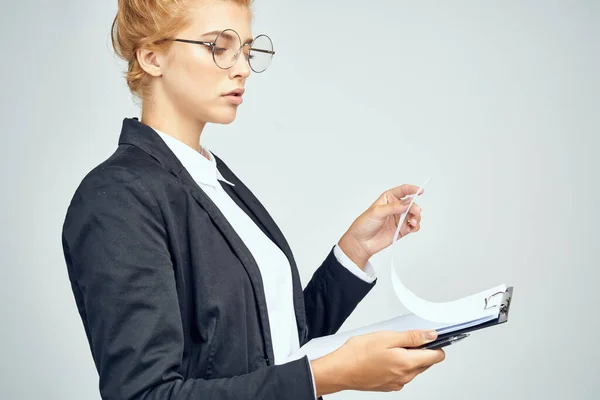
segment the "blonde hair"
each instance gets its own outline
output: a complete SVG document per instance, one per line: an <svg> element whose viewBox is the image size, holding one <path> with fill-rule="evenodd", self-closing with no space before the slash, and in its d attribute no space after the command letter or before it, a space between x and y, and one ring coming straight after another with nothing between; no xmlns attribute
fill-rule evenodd
<svg viewBox="0 0 600 400"><path fill-rule="evenodd" d="M129 64L125 76L127 84L131 92L142 99L148 94L149 84L148 74L142 68L137 60L136 51L141 48L147 48L153 51L166 51L172 43L163 39L172 37L187 25L188 6L189 0L118 0L118 10L111 27L111 38L113 49L117 55ZM241 5L250 6L253 0L227 0Z"/></svg>

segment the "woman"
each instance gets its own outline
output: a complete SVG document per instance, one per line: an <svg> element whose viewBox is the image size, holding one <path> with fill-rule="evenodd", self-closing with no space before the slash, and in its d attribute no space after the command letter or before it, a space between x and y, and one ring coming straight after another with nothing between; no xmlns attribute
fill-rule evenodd
<svg viewBox="0 0 600 400"><path fill-rule="evenodd" d="M400 199L418 189L408 184L387 191L357 219L333 248L303 291L290 247L265 208L220 158L199 144L205 123L227 124L234 121L250 71L263 72L274 53L268 36L252 37L250 0L121 0L113 26L113 42L117 53L128 62L127 85L142 101L142 118L125 118L116 152L85 176L69 204L63 228L63 246L72 288L100 378L99 385L103 399L310 399L345 389L383 391L397 390L427 368L445 358L442 350L407 350L435 339L435 332L383 332L353 338L334 352L317 360L300 359L285 363L285 358L310 339L334 333L376 282L368 258L391 243L399 215L408 208ZM413 204L401 235L419 230L420 208Z"/></svg>

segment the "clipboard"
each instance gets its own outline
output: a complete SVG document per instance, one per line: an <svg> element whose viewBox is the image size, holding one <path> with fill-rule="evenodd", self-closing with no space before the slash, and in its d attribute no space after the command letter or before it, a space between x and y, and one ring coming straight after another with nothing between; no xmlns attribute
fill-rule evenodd
<svg viewBox="0 0 600 400"><path fill-rule="evenodd" d="M494 319L475 325L465 328L459 328L456 330L447 332L441 335L434 341L415 348L420 349L438 349L454 343L452 339L456 337L463 338L465 334L475 331L506 323L508 320L513 291L513 287L507 287L505 292L498 292L493 294L484 300L483 308L487 309L495 307L499 307L498 317ZM502 299L500 303L493 306L488 306L491 298L502 295Z"/></svg>
<svg viewBox="0 0 600 400"><path fill-rule="evenodd" d="M341 347L350 337L384 330L388 330L400 332L412 329L435 329L438 333L438 338L434 341L418 347L412 347L412 349L434 349L444 347L468 337L471 332L507 323L514 288L503 286L502 291L480 298L482 309L487 310L498 307L498 313L492 313L489 318L483 318L478 322L473 320L454 324L437 323L423 319L412 313L402 315L383 321L350 330L312 339L287 358L285 362L296 360L306 355L310 361L330 353ZM503 297L497 302L499 296ZM490 302L493 297L494 301Z"/></svg>

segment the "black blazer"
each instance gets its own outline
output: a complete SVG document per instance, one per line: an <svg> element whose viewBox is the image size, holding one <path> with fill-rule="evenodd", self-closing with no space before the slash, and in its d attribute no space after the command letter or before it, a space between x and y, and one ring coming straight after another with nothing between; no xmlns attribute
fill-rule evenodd
<svg viewBox="0 0 600 400"><path fill-rule="evenodd" d="M273 353L265 298L259 269L250 252L223 215L153 129L133 118L124 120L118 147L113 154L84 177L70 202L63 226L62 243L72 289L99 376L99 387L103 399L206 399L223 400L262 399L311 400L314 394L307 357L282 365L273 365ZM217 156L218 169L235 187L221 183L230 196L282 250L290 261L293 280L293 297L300 345L313 338L335 333L357 305L374 286L359 279L338 263L331 250L303 291L292 252L282 233L267 211L252 193Z"/></svg>

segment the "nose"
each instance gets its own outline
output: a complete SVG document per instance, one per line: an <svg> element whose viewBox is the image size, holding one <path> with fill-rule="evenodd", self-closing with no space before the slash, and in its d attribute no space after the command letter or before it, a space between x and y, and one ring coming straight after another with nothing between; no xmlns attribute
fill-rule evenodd
<svg viewBox="0 0 600 400"><path fill-rule="evenodd" d="M238 77L245 78L249 76L251 72L251 69L249 65L249 54L248 56L249 45L244 45L239 51L239 53L235 63L229 70L230 72L230 78ZM245 48L248 47L248 50Z"/></svg>

